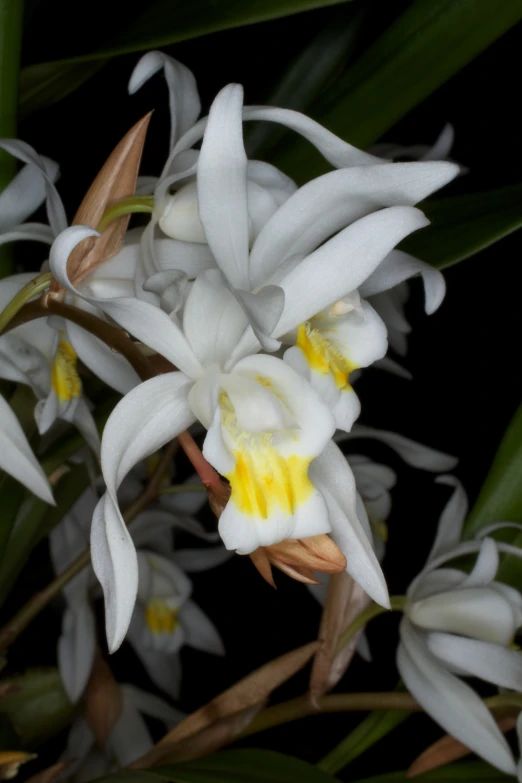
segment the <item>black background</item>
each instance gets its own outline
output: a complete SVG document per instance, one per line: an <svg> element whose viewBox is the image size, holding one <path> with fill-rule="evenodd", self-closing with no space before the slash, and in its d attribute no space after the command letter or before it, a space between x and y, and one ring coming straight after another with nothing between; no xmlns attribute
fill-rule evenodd
<svg viewBox="0 0 522 783"><path fill-rule="evenodd" d="M421 283L415 281L408 311L413 327L406 364L415 376L410 382L371 369L356 386L363 405L362 422L402 433L461 458L456 473L475 499L503 433L520 399L520 236L515 234L474 257L445 271L449 291L440 310L431 317L424 316ZM470 169L469 174L446 189L447 193L472 192L522 181L521 127L519 118L520 28L514 28L388 132L384 140L405 143L432 143L447 120L455 126L454 158ZM321 611L304 587L280 576L277 592L262 582L247 558L238 558L210 573L194 576L195 599L214 620L226 642L227 658L219 659L184 648L182 655L185 671L181 707L190 711L266 661L315 637ZM100 166L125 131L148 110L155 108L142 169L143 174L158 174L168 147L168 117L165 85L158 76L135 96L128 97L125 86L139 54L117 57L101 73L67 99L21 123L20 137L60 163L63 172L58 186L70 218ZM190 67L196 75L205 113L216 91L231 80L244 84L247 104L261 102L293 55L308 41L329 11L314 11L290 18L211 35L165 49ZM399 474L389 526L391 534L384 566L392 594L402 593L426 556L439 514L450 490L433 484L433 475L406 467L384 446L356 442L357 449L393 466ZM246 744L282 750L314 762L331 749L356 723L360 716L346 715L312 717L251 738ZM341 778L354 779L406 766L439 732L424 716L416 716L341 774ZM390 690L398 680L393 660L396 643L396 618L380 617L368 631L375 662L371 665L355 660L338 691ZM53 664L60 619L59 602L42 615L12 648L11 670L37 664ZM57 37L81 23L75 34L85 38L112 5L94 3L94 13L81 22L70 4L57 4ZM139 663L125 646L110 660L119 677L149 687ZM41 551L37 568L30 568L6 608L8 614L50 575L41 565ZM52 60L53 40L41 41L33 31L25 44L24 61ZM375 12L362 37L371 40L398 10L375 2ZM307 687L304 673L280 690L280 699L298 695ZM22 245L17 248L17 264L35 266L39 251ZM49 758L59 745L48 743Z"/></svg>

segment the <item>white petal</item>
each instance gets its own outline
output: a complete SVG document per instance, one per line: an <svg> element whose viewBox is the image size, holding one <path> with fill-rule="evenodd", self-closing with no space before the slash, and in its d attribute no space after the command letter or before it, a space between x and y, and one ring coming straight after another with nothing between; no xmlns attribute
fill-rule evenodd
<svg viewBox="0 0 522 783"><path fill-rule="evenodd" d="M129 93L133 94L158 71L163 67L169 93L169 101L171 125L170 145L171 149L177 140L181 136L195 123L200 112L201 107L195 78L191 71L181 63L173 58L159 51L150 51L140 59L131 76L128 87Z"/></svg>
<svg viewBox="0 0 522 783"><path fill-rule="evenodd" d="M402 677L408 689L424 708L428 714L450 734L494 766L510 775L515 773L514 761L509 747L488 710L476 694L465 684L445 670L405 620L401 625L401 643L398 650L397 664Z"/></svg>
<svg viewBox="0 0 522 783"><path fill-rule="evenodd" d="M343 436L343 440L347 438L368 438L381 441L394 450L408 464L420 469L436 472L440 472L453 469L458 462L457 458L451 456L414 441L397 433L373 428L357 424L348 436Z"/></svg>
<svg viewBox="0 0 522 783"><path fill-rule="evenodd" d="M95 619L87 599L65 610L62 623L62 633L58 641L58 665L63 684L70 700L75 703L80 699L87 684L93 665L96 642Z"/></svg>
<svg viewBox="0 0 522 783"><path fill-rule="evenodd" d="M111 387L120 393L124 395L140 382L139 377L134 369L124 357L116 352L96 337L72 322L67 321L67 334L76 353L83 363L98 377Z"/></svg>
<svg viewBox="0 0 522 783"><path fill-rule="evenodd" d="M158 651L141 643L134 632L133 623L131 623L128 638L153 683L171 697L175 699L179 698L181 679L181 667L179 655Z"/></svg>
<svg viewBox="0 0 522 783"><path fill-rule="evenodd" d="M183 319L183 330L196 356L203 366L208 366L213 363L223 364L237 344L248 323L245 314L234 296L224 282L221 273L217 269L204 272L198 275L185 304Z"/></svg>
<svg viewBox="0 0 522 783"><path fill-rule="evenodd" d="M243 91L241 85L228 85L218 95L212 105L198 163L198 191L200 215L208 243L220 268L229 282L235 287L249 289L248 205L247 198L247 161L242 138L242 109Z"/></svg>
<svg viewBox="0 0 522 783"><path fill-rule="evenodd" d="M10 242L23 240L43 242L50 245L54 240L54 234L51 228L47 225L35 223L26 223L28 224L17 225L0 234L0 245L6 244Z"/></svg>
<svg viewBox="0 0 522 783"><path fill-rule="evenodd" d="M511 643L516 631L516 617L508 600L495 590L485 587L470 587L437 594L415 602L409 607L408 615L413 623L426 630L437 630L460 634L488 641L492 641L507 645Z"/></svg>
<svg viewBox="0 0 522 783"><path fill-rule="evenodd" d="M385 579L374 552L357 516L356 503L356 488L352 472L345 457L334 443L330 442L319 457L311 464L310 475L323 494L327 503L332 532L332 537L347 558L347 571L372 599L385 607L389 607L389 597Z"/></svg>
<svg viewBox="0 0 522 783"><path fill-rule="evenodd" d="M93 416L83 396L78 399L74 411L74 415L70 418L62 417L72 422L83 436L87 444L97 456L99 456L101 447L99 434Z"/></svg>
<svg viewBox="0 0 522 783"><path fill-rule="evenodd" d="M428 562L435 558L449 551L458 544L461 538L463 524L467 515L468 507L468 500L464 489L461 483L456 477L450 476L439 476L436 480L437 483L443 484L454 487L454 491L450 499L447 503L439 519L436 536L428 558Z"/></svg>
<svg viewBox="0 0 522 783"><path fill-rule="evenodd" d="M392 374L407 380L412 380L413 376L411 372L405 368L400 364L387 356L386 356L372 364L374 368L386 371ZM391 346L390 334L388 331L388 336Z"/></svg>
<svg viewBox="0 0 522 783"><path fill-rule="evenodd" d="M454 142L454 129L451 123L446 123L438 137L433 145L423 157L423 160L442 160L448 157Z"/></svg>
<svg viewBox="0 0 522 783"><path fill-rule="evenodd" d="M284 309L285 297L283 289L274 285L262 287L257 293L252 293L237 288L234 293L248 318L254 333L263 349L270 352L275 351L280 347L280 343L270 337L278 322Z"/></svg>
<svg viewBox="0 0 522 783"><path fill-rule="evenodd" d="M303 186L286 201L266 224L254 244L251 254L251 267L252 285L257 286L266 282L284 260L292 256L304 256L316 249L324 240L362 217L383 207L398 206L412 206L432 193L457 175L458 167L450 163L404 163L391 165L387 163L382 165L357 167L331 172L315 179ZM441 275L430 267L435 274Z"/></svg>
<svg viewBox="0 0 522 783"><path fill-rule="evenodd" d="M427 314L431 314L437 310L445 296L446 286L444 278L440 271L428 264L402 251L394 250L386 257L377 269L361 286L361 296L369 297L388 290L417 274L421 275L423 279L425 292L425 309Z"/></svg>
<svg viewBox="0 0 522 783"><path fill-rule="evenodd" d="M131 537L123 521L120 512L107 492L100 500L94 512L91 531L91 552L93 569L103 589L105 602L106 629L109 651L113 652L117 650L123 641L129 625L136 598L138 585L138 567L136 553Z"/></svg>
<svg viewBox="0 0 522 783"><path fill-rule="evenodd" d="M56 164L49 159L41 156L28 144L19 140L9 140L5 139L0 142L0 147L30 166L36 169L44 183L47 210L49 221L55 235L67 228L67 221L63 205L54 184L59 172ZM14 208L14 214L20 213L20 217L15 222L21 222L24 218L24 214L30 214L43 199L40 186L33 196L24 195L24 206L20 205ZM30 209L30 213L26 212L25 203Z"/></svg>
<svg viewBox="0 0 522 783"><path fill-rule="evenodd" d="M185 633L185 640L186 644L197 649L217 655L224 655L225 651L223 643L216 628L207 616L199 607L196 603L189 599L183 605L180 611L179 618Z"/></svg>
<svg viewBox="0 0 522 783"><path fill-rule="evenodd" d="M499 555L497 547L494 541L489 538L484 539L474 566L471 572L463 584L463 587L479 587L489 585L494 579L499 566Z"/></svg>
<svg viewBox="0 0 522 783"><path fill-rule="evenodd" d="M162 721L170 727L174 726L178 722L182 720L186 717L185 713L173 707L160 697L142 690L133 685L125 683L122 688L125 694L139 711L144 714Z"/></svg>
<svg viewBox="0 0 522 783"><path fill-rule="evenodd" d="M144 720L139 713L131 698L122 689L123 701L122 712L109 737L107 745L115 755L121 767L126 766L149 751L153 744L152 738Z"/></svg>
<svg viewBox="0 0 522 783"><path fill-rule="evenodd" d="M54 501L51 488L43 470L33 453L25 435L15 415L6 400L0 394L0 469L4 470L19 481L38 497L54 506Z"/></svg>
<svg viewBox="0 0 522 783"><path fill-rule="evenodd" d="M181 331L164 312L146 302L131 298L121 297L110 299L91 297L74 288L68 277L67 270L68 257L76 245L85 238L99 234L86 226L74 226L59 234L50 251L50 268L58 282L69 291L101 309L116 321L121 326L147 345L163 355L177 367L188 374L198 376L201 372L201 368L188 343Z"/></svg>
<svg viewBox="0 0 522 783"><path fill-rule="evenodd" d="M424 214L412 207L391 207L362 218L335 236L306 258L278 283L285 292L285 308L274 334L275 338L293 329L350 292L358 288L396 244L412 232L428 224Z"/></svg>
<svg viewBox="0 0 522 783"><path fill-rule="evenodd" d="M223 547L212 547L214 548L184 549L176 551L173 556L174 562L182 569L187 572L201 572L219 566L231 559L231 552Z"/></svg>
<svg viewBox="0 0 522 783"><path fill-rule="evenodd" d="M463 671L468 676L477 677L500 687L507 688L520 692L522 688L522 655L518 650L510 649L494 643L481 641L443 633L430 633L427 637L426 642L432 653L449 666Z"/></svg>

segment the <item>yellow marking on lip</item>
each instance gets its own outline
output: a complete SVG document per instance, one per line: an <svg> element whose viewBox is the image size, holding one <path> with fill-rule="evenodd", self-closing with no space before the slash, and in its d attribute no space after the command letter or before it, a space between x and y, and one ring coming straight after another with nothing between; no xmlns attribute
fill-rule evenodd
<svg viewBox="0 0 522 783"><path fill-rule="evenodd" d="M235 443L234 455L235 461L234 469L225 475L231 486L231 501L243 514L259 519L268 519L273 514L279 511L292 516L298 507L307 501L314 489L308 477L308 468L312 458L295 454L287 456L281 455L273 443L273 435L269 432L254 434L239 430L234 409L226 392L222 391L219 396L222 418L222 423Z"/></svg>
<svg viewBox="0 0 522 783"><path fill-rule="evenodd" d="M178 613L178 609L172 609L167 605L165 601L159 598L152 598L147 604L145 611L145 618L147 626L153 634L172 633L176 628L179 622L177 617Z"/></svg>
<svg viewBox="0 0 522 783"><path fill-rule="evenodd" d="M314 329L308 321L298 327L297 345L302 351L311 369L321 374L332 374L338 389L345 389L350 387L349 380L349 374L358 367L344 356L335 345L322 334L318 329Z"/></svg>
<svg viewBox="0 0 522 783"><path fill-rule="evenodd" d="M76 369L77 359L77 355L69 341L63 337L60 338L53 363L51 373L51 380L52 386L60 402L68 402L77 397L81 394L82 384Z"/></svg>

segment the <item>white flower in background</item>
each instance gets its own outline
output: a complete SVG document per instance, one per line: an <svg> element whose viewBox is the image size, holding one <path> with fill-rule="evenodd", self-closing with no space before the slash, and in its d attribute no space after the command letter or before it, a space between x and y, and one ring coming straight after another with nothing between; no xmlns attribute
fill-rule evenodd
<svg viewBox="0 0 522 783"><path fill-rule="evenodd" d="M62 758L74 762L64 773L64 779L71 779L76 783L84 783L128 765L149 751L154 744L143 715L162 721L166 728L171 728L183 719L185 715L158 697L141 690L130 684L122 684L121 688L122 700L122 711L103 749L98 747L94 734L83 716L77 718L70 730L66 749Z"/></svg>
<svg viewBox="0 0 522 783"><path fill-rule="evenodd" d="M19 422L8 402L0 394L0 469L5 471L19 481L38 497L49 503L54 504L51 487L46 476L34 454Z"/></svg>
<svg viewBox="0 0 522 783"><path fill-rule="evenodd" d="M509 774L515 774L515 765L511 751L491 714L472 688L462 681L460 677L475 677L503 688L522 691L522 655L511 646L522 623L522 596L516 590L495 580L499 562L499 549L522 557L522 550L486 538L481 542L458 543L467 505L461 485L450 477L441 477L445 482L455 484L454 495L441 517L437 534L427 565L410 586L400 628L400 643L397 654L397 665L407 688L430 716L450 734L497 768ZM446 565L451 559L478 551L475 565L470 574Z"/></svg>
<svg viewBox="0 0 522 783"><path fill-rule="evenodd" d="M212 534L206 534L199 522L185 515L188 507L195 512L206 500L206 493L186 493L165 497L169 510L154 506L137 517L129 527L138 552L140 567L139 597L128 638L144 665L153 682L172 696L178 696L182 670L177 653L184 643L215 654L224 654L223 646L215 627L189 597L192 587L183 570L196 572L209 569L226 561L230 555L223 547L180 549L173 548L173 530L180 529L200 538L212 538ZM96 583L90 566L76 576L64 589L66 607L62 622L62 632L58 642L58 666L66 692L74 704L83 694L93 667L96 643L95 621L89 594ZM89 545L91 520L99 498L94 489L89 487L50 534L50 550L55 573L60 575ZM124 483L119 494L120 503L127 506L140 493L142 484L132 473Z"/></svg>
<svg viewBox="0 0 522 783"><path fill-rule="evenodd" d="M376 155L391 160L401 159L430 161L431 160L448 160L454 141L455 135L453 126L449 123L446 123L433 145L419 144L406 146L392 143L380 143L373 146L371 152Z"/></svg>

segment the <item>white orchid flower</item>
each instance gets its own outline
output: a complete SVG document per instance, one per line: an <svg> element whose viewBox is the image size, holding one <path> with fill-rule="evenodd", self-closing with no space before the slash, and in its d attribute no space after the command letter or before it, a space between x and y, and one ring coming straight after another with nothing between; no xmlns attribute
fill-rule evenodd
<svg viewBox="0 0 522 783"><path fill-rule="evenodd" d="M182 646L186 645L217 655L224 655L223 643L214 625L191 598L192 584L181 568L171 559L150 551L138 550L139 575L138 596L127 637L154 683L174 697L178 697L181 674L181 667L178 654ZM200 567L206 568L223 562L223 553L219 549L214 552L210 550L201 550ZM191 557L197 559L197 550L193 550Z"/></svg>
<svg viewBox="0 0 522 783"><path fill-rule="evenodd" d="M8 402L0 394L0 468L20 482L38 497L49 503L54 504L52 489L44 472L34 454L22 428Z"/></svg>
<svg viewBox="0 0 522 783"><path fill-rule="evenodd" d="M122 700L122 711L103 749L98 748L94 734L83 716L77 718L70 731L66 749L62 758L73 762L64 774L64 779L71 779L76 783L83 783L114 771L131 763L149 751L154 744L150 733L142 714L161 721L167 728L171 728L183 719L185 715L158 697L126 683L121 686Z"/></svg>
<svg viewBox="0 0 522 783"><path fill-rule="evenodd" d="M411 585L407 593L407 602L400 628L400 643L397 654L397 665L406 686L423 707L446 731L497 768L509 774L515 774L515 764L509 747L491 714L473 690L459 677L476 677L492 684L517 691L522 691L522 655L510 646L522 622L522 596L515 589L494 580L499 564L499 549L522 558L522 550L486 538L482 541L458 543L467 508L466 499L461 486L453 477L441 477L439 481L455 486L455 490L441 517L437 534L427 565ZM479 552L471 574L446 566L448 561L460 556Z"/></svg>

